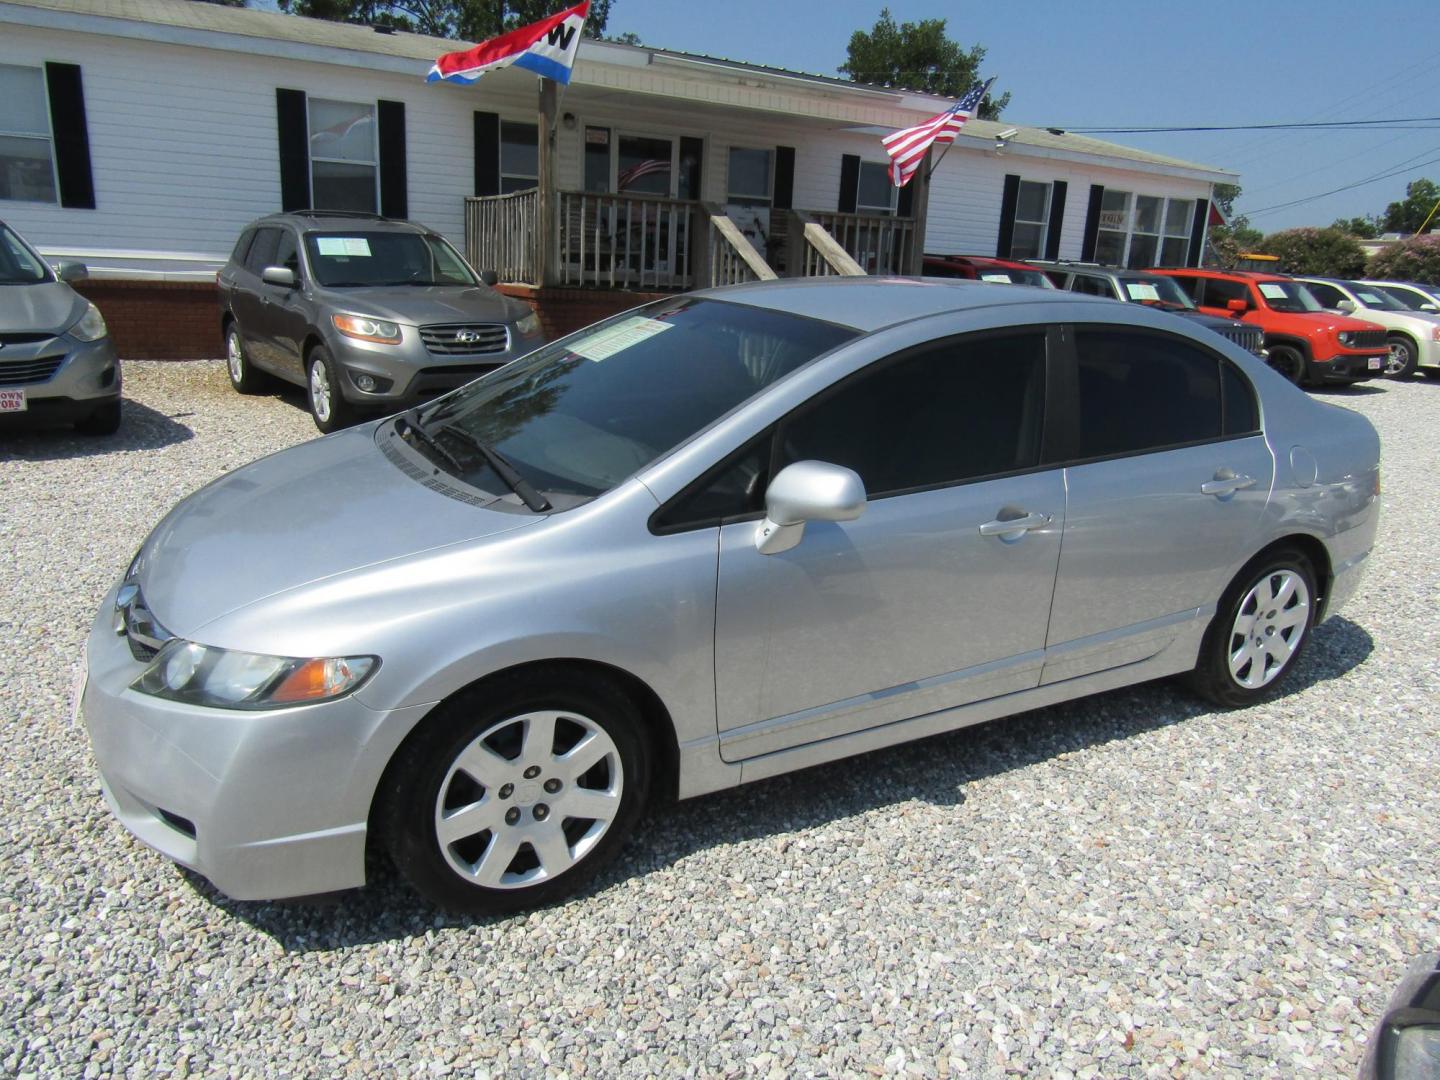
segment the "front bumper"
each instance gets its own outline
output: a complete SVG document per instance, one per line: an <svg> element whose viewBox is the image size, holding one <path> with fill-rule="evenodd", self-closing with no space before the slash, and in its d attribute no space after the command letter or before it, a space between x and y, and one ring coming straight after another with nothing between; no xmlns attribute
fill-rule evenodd
<svg viewBox="0 0 1440 1080"><path fill-rule="evenodd" d="M368 810L385 763L426 707L382 713L366 708L352 696L318 705L261 712L245 712L189 706L135 692L128 687L148 665L134 658L125 638L113 631L114 589L102 605L87 644L87 678L80 705L108 804L124 826L149 847L208 878L220 890L234 899L272 899L320 894L364 885Z"/></svg>
<svg viewBox="0 0 1440 1080"><path fill-rule="evenodd" d="M107 336L93 342L81 343L62 335L44 342L6 345L0 352L0 388L24 390L26 410L0 413L0 423L21 426L69 422L84 419L106 404L120 399L122 388L120 365L111 339ZM53 373L37 379L53 363Z"/></svg>
<svg viewBox="0 0 1440 1080"><path fill-rule="evenodd" d="M540 347L545 342L542 337L522 337L511 333L503 350L456 355L430 353L414 327L404 326L402 341L396 346L360 341L334 333L326 345L340 372L341 390L346 400L358 406L379 411L392 412L418 404L464 385ZM368 376L376 382L376 389L364 390L359 383L362 376Z"/></svg>
<svg viewBox="0 0 1440 1080"><path fill-rule="evenodd" d="M1340 353L1328 358L1317 358L1312 364L1312 376L1322 381L1343 382L1356 382L1382 376L1388 353L1388 349L1376 352L1358 353Z"/></svg>

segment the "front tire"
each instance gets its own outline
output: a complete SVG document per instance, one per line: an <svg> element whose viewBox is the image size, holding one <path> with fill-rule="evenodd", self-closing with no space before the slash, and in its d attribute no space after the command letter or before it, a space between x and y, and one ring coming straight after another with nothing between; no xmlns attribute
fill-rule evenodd
<svg viewBox="0 0 1440 1080"><path fill-rule="evenodd" d="M543 667L511 675L458 694L432 712L421 732L401 751L382 785L376 823L395 866L417 891L441 908L472 914L503 913L543 905L575 891L618 852L648 798L650 763L640 715L633 701L614 683Z"/></svg>
<svg viewBox="0 0 1440 1080"><path fill-rule="evenodd" d="M1309 640L1318 602L1315 570L1307 556L1296 548L1280 548L1254 561L1235 578L1223 596L1203 640L1197 665L1190 676L1191 688L1211 702L1226 707L1244 707L1271 696L1291 674Z"/></svg>
<svg viewBox="0 0 1440 1080"><path fill-rule="evenodd" d="M1268 364L1294 385L1303 385L1305 381L1306 366L1304 356L1299 350L1287 345L1277 345L1269 348Z"/></svg>
<svg viewBox="0 0 1440 1080"><path fill-rule="evenodd" d="M227 372L233 388L239 393L249 395L261 392L265 387L266 380L263 374L252 366L246 354L244 344L236 322L231 320L226 329Z"/></svg>
<svg viewBox="0 0 1440 1080"><path fill-rule="evenodd" d="M308 356L307 397L310 413L318 430L326 434L343 429L357 422L359 418L358 409L344 398L337 368L324 346L316 346Z"/></svg>
<svg viewBox="0 0 1440 1080"><path fill-rule="evenodd" d="M1416 346L1409 338L1398 334L1392 334L1387 339L1389 354L1385 360L1384 375L1388 378L1398 380L1407 380L1414 374L1417 364Z"/></svg>

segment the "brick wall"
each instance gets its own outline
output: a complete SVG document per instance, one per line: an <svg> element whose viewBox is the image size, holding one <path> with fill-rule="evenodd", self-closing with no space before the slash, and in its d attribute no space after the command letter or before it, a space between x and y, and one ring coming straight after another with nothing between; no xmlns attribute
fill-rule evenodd
<svg viewBox="0 0 1440 1080"><path fill-rule="evenodd" d="M100 309L121 359L198 359L224 356L217 288L214 282L182 282L94 279L77 282L75 288Z"/></svg>

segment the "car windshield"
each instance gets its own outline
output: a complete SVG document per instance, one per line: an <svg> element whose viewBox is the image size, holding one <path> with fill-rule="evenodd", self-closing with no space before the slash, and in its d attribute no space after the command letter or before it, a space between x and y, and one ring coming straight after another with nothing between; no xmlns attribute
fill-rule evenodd
<svg viewBox="0 0 1440 1080"><path fill-rule="evenodd" d="M1187 310L1195 310L1195 304L1172 279L1157 276L1142 278L1122 278L1120 282L1127 300L1154 306Z"/></svg>
<svg viewBox="0 0 1440 1080"><path fill-rule="evenodd" d="M1002 267L978 267L977 272L980 280L995 283L1008 283L1047 288L1050 284L1044 274L1037 270Z"/></svg>
<svg viewBox="0 0 1440 1080"><path fill-rule="evenodd" d="M306 233L305 240L311 270L320 285L333 288L384 286L475 286L476 278L462 259L447 242L438 236L396 231L348 231Z"/></svg>
<svg viewBox="0 0 1440 1080"><path fill-rule="evenodd" d="M527 481L560 508L598 496L683 442L750 397L807 362L858 335L853 329L766 309L690 297L679 297L595 325L547 346L449 395L419 417L423 430L444 448L435 461L442 468L465 465L462 479L490 491L497 477L476 444L497 452Z"/></svg>
<svg viewBox="0 0 1440 1080"><path fill-rule="evenodd" d="M1256 286L1268 307L1274 311L1290 313L1321 312L1324 308L1303 285L1289 281L1256 281Z"/></svg>
<svg viewBox="0 0 1440 1080"><path fill-rule="evenodd" d="M51 280L52 276L47 264L7 226L0 224L0 285L21 285L38 284Z"/></svg>
<svg viewBox="0 0 1440 1080"><path fill-rule="evenodd" d="M1366 286L1378 291L1382 291L1393 300L1405 308L1412 311L1424 311L1428 307L1432 314L1440 305L1440 301L1426 293L1408 288L1388 286Z"/></svg>
<svg viewBox="0 0 1440 1080"><path fill-rule="evenodd" d="M1404 312L1406 308L1380 289L1354 282L1347 282L1346 286L1365 307L1389 311Z"/></svg>

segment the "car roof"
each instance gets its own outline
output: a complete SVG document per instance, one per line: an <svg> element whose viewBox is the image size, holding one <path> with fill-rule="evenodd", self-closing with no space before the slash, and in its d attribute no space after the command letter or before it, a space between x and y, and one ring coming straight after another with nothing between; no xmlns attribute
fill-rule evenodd
<svg viewBox="0 0 1440 1080"><path fill-rule="evenodd" d="M430 231L426 227L404 219L390 218L375 214L318 210L296 210L274 213L252 222L250 227L264 225L289 224L303 231L331 231L351 229L355 230L424 233Z"/></svg>
<svg viewBox="0 0 1440 1080"><path fill-rule="evenodd" d="M692 294L811 318L868 332L937 314L1001 306L1062 302L1053 291L1030 288L1001 288L986 282L947 278L861 277L799 278L745 284L705 290ZM1063 303L1096 303L1111 311L1116 303L1110 299L1063 293Z"/></svg>
<svg viewBox="0 0 1440 1080"><path fill-rule="evenodd" d="M941 255L926 253L923 257L925 261L975 266L1001 267L1008 269L1022 269L1033 270L1037 268L1024 262L992 256L955 254Z"/></svg>
<svg viewBox="0 0 1440 1080"><path fill-rule="evenodd" d="M1264 272L1235 270L1222 270L1210 268L1178 267L1168 268L1153 268L1154 273L1165 275L1174 274L1220 278L1231 278L1252 281L1274 281L1281 282L1294 280L1290 275Z"/></svg>

